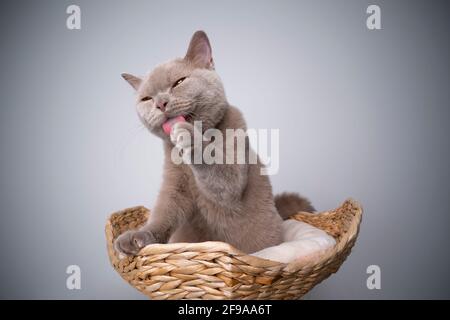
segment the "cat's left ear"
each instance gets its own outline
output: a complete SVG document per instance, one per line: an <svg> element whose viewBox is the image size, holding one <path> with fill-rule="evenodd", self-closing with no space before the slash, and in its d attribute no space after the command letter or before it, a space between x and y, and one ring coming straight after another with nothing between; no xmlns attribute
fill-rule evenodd
<svg viewBox="0 0 450 320"><path fill-rule="evenodd" d="M122 73L121 76L136 90L138 90L142 82L142 79L133 75L126 73Z"/></svg>
<svg viewBox="0 0 450 320"><path fill-rule="evenodd" d="M211 46L208 37L204 31L198 31L194 33L191 39L188 50L184 59L192 63L196 66L200 68L214 69L214 62L213 62Z"/></svg>

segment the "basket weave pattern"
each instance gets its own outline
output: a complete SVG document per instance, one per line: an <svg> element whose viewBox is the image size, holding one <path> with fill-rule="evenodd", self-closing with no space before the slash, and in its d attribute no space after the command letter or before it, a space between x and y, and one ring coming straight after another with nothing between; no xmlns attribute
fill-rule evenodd
<svg viewBox="0 0 450 320"><path fill-rule="evenodd" d="M226 243L216 242L155 244L147 246L140 251L137 256L120 258L114 247L114 240L122 233L131 229L136 229L147 221L150 211L144 207L129 208L112 214L106 224L106 234L109 257L114 268L130 284L152 299L298 299L323 280L337 271L349 254L356 240L362 216L362 209L356 201L348 199L337 209L314 214L301 212L290 218L305 222L323 230L336 239L337 245L314 258L285 264L247 255Z"/></svg>

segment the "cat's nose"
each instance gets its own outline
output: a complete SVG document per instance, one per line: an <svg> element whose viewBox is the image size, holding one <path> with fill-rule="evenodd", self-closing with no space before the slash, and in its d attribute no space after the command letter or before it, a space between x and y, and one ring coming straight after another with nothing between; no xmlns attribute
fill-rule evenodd
<svg viewBox="0 0 450 320"><path fill-rule="evenodd" d="M164 112L166 108L167 103L168 103L167 101L163 101L159 100L156 104L156 107L162 111Z"/></svg>

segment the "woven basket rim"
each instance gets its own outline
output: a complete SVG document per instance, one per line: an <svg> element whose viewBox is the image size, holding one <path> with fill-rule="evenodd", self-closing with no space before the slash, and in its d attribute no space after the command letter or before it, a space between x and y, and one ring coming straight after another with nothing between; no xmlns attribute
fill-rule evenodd
<svg viewBox="0 0 450 320"><path fill-rule="evenodd" d="M295 260L289 263L284 263L249 255L227 243L219 241L209 241L193 243L183 242L159 244L150 244L140 250L136 256L150 256L167 252L180 251L223 252L232 255L236 258L250 265L257 267L277 267L289 272L294 272L300 269L306 269L313 268L318 265L326 264L347 247L348 242L355 240L358 235L363 211L362 206L354 199L348 198L340 206L335 209L315 213L299 212L291 216L289 219L296 219L298 215L307 216L318 216L316 215L326 216L334 213L332 212L347 203L351 204L354 209L352 218L348 229L339 240L335 238L336 242L334 247L306 259L301 259ZM115 212L108 217L105 228L108 244L108 246L112 245L114 239L112 231L113 227L111 221L113 215L132 210L145 210L150 213L149 209L143 206L136 206ZM114 248L113 250L115 257L113 257L119 261L127 259L127 257L120 258L118 253Z"/></svg>

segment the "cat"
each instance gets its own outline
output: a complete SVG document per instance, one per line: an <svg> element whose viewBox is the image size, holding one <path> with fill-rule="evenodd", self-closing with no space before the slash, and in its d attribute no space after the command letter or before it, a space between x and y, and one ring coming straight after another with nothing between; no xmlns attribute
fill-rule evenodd
<svg viewBox="0 0 450 320"><path fill-rule="evenodd" d="M187 152L200 147L192 145L179 145L179 137L183 131L195 134L194 121L202 121L202 135L208 128L215 128L223 132L227 129L246 129L246 123L240 111L228 103L222 82L215 71L210 42L205 32L197 30L192 37L185 56L157 66L148 76L142 78L126 73L121 75L136 91L138 116L149 131L163 140L165 157L162 186L148 223L138 230L128 231L118 237L114 244L117 250L127 255L136 255L143 246L154 243L183 242L223 241L246 253L250 253L282 243L282 220L299 211L314 212L313 208L308 200L293 193L285 193L274 197L268 176L259 174L263 164L258 160L255 164L197 164L186 161L176 165L172 160L171 153L174 147ZM253 152L247 143L246 154ZM186 121L173 122L180 117Z"/></svg>

